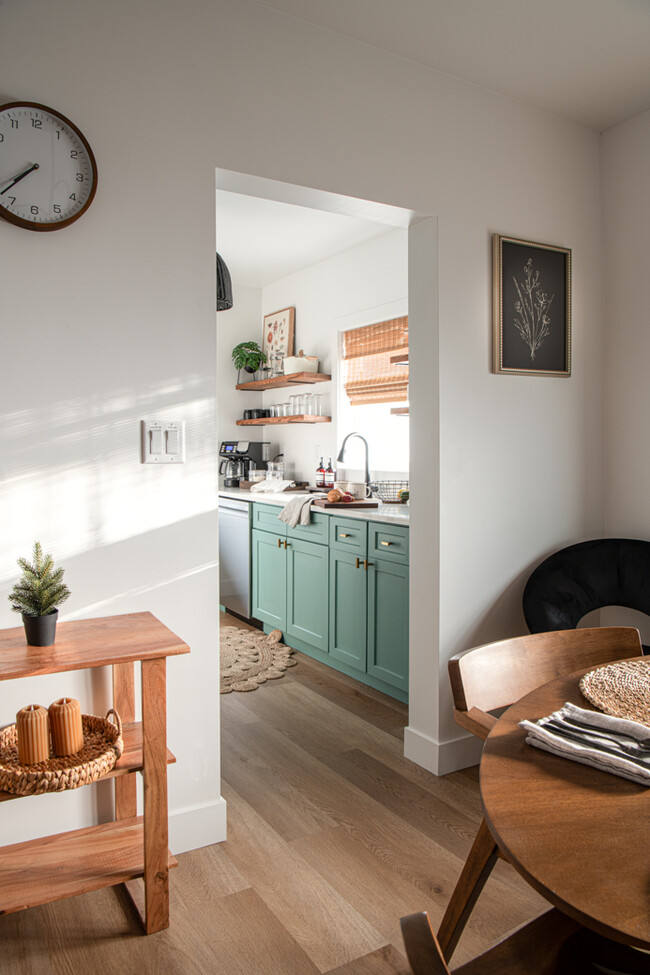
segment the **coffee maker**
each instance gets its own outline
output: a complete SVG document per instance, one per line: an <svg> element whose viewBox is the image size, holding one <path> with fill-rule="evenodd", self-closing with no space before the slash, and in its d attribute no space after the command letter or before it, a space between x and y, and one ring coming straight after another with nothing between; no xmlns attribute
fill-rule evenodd
<svg viewBox="0 0 650 975"><path fill-rule="evenodd" d="M219 455L221 459L219 473L224 476L224 488L238 487L240 482L248 479L250 470L265 470L270 457L270 442L235 441L223 441L220 446Z"/></svg>

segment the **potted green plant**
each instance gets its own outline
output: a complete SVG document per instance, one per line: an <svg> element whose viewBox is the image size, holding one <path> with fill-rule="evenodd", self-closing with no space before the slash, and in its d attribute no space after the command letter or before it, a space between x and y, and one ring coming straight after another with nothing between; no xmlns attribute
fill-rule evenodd
<svg viewBox="0 0 650 975"><path fill-rule="evenodd" d="M9 598L13 611L21 613L28 646L49 646L54 643L58 611L57 607L69 597L70 591L62 581L64 570L54 568L52 556L43 552L40 542L36 541L33 549L32 564L23 558L18 558L18 565L23 571L22 577L10 593Z"/></svg>
<svg viewBox="0 0 650 975"><path fill-rule="evenodd" d="M266 363L267 359L266 355L255 341L248 341L238 344L232 351L232 359L235 367L238 371L242 369L249 373L253 373L257 371L262 364Z"/></svg>

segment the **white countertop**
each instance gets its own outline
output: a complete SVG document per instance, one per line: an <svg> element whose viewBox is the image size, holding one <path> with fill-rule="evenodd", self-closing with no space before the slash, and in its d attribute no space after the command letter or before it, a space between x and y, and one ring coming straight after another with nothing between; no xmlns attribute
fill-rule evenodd
<svg viewBox="0 0 650 975"><path fill-rule="evenodd" d="M312 510L328 514L333 513L347 517L409 526L409 504L388 504L378 501L378 508L352 508L348 506L327 509L323 508L312 508ZM289 501L297 496L305 496L309 493L296 491L279 493L253 492L249 490L229 488L219 490L219 497L251 502L276 505L283 508Z"/></svg>

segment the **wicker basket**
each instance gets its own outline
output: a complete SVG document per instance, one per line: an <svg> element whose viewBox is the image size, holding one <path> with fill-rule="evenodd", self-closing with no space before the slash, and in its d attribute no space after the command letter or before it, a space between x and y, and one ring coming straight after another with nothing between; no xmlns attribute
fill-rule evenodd
<svg viewBox="0 0 650 975"><path fill-rule="evenodd" d="M105 718L92 715L82 715L84 743L80 751L70 756L52 757L46 761L31 765L19 764L16 725L10 725L0 731L0 791L18 795L36 795L73 789L93 782L112 770L123 749L121 718L114 709L110 709ZM109 720L110 715L114 718L114 723Z"/></svg>

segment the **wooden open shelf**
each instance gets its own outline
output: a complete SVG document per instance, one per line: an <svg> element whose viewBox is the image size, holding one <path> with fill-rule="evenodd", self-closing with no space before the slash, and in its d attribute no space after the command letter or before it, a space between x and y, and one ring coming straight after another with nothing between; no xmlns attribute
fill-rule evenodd
<svg viewBox="0 0 650 975"><path fill-rule="evenodd" d="M123 726L123 753L112 770L101 777L98 781L142 771L143 764L142 759L142 722L133 722ZM0 791L0 802L28 797ZM167 765L176 763L176 758L168 748L167 750Z"/></svg>
<svg viewBox="0 0 650 975"><path fill-rule="evenodd" d="M0 848L0 915L144 877L143 922L147 935L169 927L169 867L177 864L168 851L167 765L175 760L166 745L166 657L189 652L189 647L155 617L147 612L59 623L56 643L47 648L27 647L23 627L0 630L0 681L105 666L112 666L113 705L123 721L124 752L114 769L103 778L115 778L114 821ZM142 712L142 723L135 721L135 664L140 663ZM137 815L136 777L130 773L140 771L144 778L142 818ZM0 800L25 797L0 793Z"/></svg>
<svg viewBox="0 0 650 975"><path fill-rule="evenodd" d="M255 426L278 425L297 423L310 424L331 422L331 417L308 415L303 414L301 415L295 415L280 417L271 417L255 419L237 420L236 424L242 426Z"/></svg>
<svg viewBox="0 0 650 975"><path fill-rule="evenodd" d="M408 352L403 354L398 354L390 357L390 364L399 364L408 365L409 361L409 356Z"/></svg>
<svg viewBox="0 0 650 975"><path fill-rule="evenodd" d="M131 880L144 875L144 817L135 817L63 833L4 847L0 861L0 916ZM178 865L175 859L168 851L168 868Z"/></svg>
<svg viewBox="0 0 650 975"><path fill-rule="evenodd" d="M283 375L266 379L237 384L235 389L251 391L284 388L301 384L313 384L325 382L331 380L331 375L316 373L302 372L287 375Z"/></svg>
<svg viewBox="0 0 650 975"><path fill-rule="evenodd" d="M393 415L408 416L409 414L409 407L401 407L399 408L391 408L390 412L392 416Z"/></svg>

